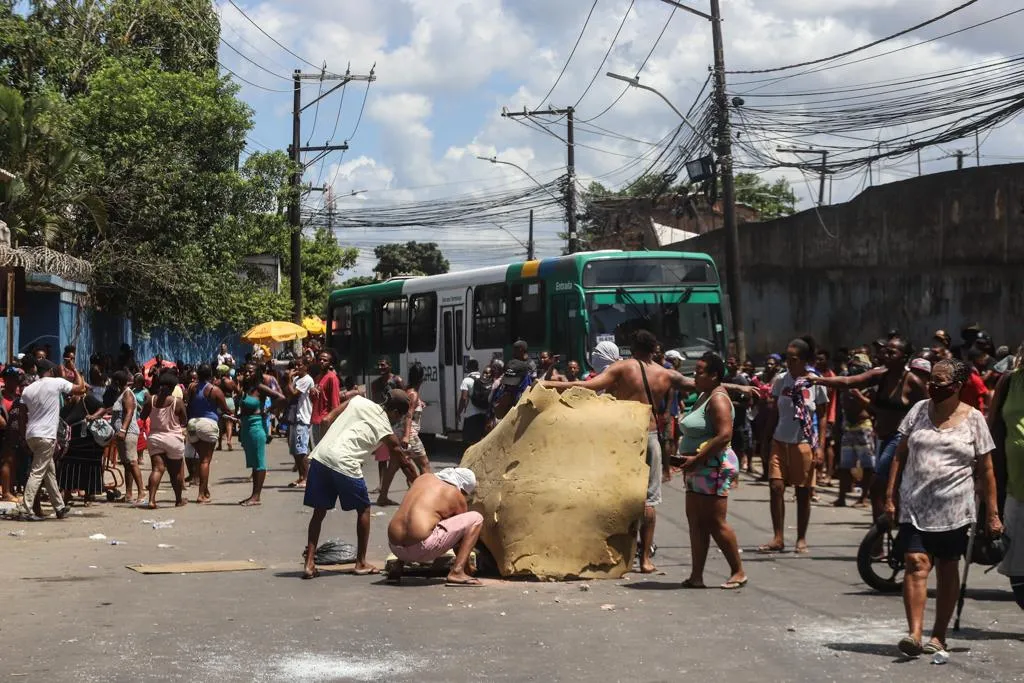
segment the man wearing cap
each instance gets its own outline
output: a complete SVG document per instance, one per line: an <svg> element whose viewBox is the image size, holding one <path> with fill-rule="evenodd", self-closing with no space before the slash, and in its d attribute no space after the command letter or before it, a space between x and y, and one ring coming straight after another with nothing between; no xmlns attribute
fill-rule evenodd
<svg viewBox="0 0 1024 683"><path fill-rule="evenodd" d="M70 394L80 396L88 391L80 372L76 372L76 380L74 384L63 378L54 376L58 366L46 359L36 361L36 368L41 378L25 388L20 397L27 411L24 436L33 457L29 476L25 489L24 497L19 510L24 519L35 521L43 519L34 513L33 509L38 491L41 485L45 487L50 501L59 519L64 519L70 510L63 501L56 477L54 457L57 441L60 418L61 396Z"/></svg>
<svg viewBox="0 0 1024 683"><path fill-rule="evenodd" d="M392 389L383 407L362 396L355 396L335 408L325 419L330 426L311 454L303 504L314 509L309 523L305 564L303 579L312 579L320 574L314 563L323 518L339 501L343 511L355 510L357 514L357 554L354 573L358 575L379 574L379 569L367 563L366 558L370 528L370 500L362 470L364 460L382 445L387 448L391 457L402 463L402 468L415 478L415 472L392 429L392 423L409 412L409 396L401 389Z"/></svg>
<svg viewBox="0 0 1024 683"><path fill-rule="evenodd" d="M507 363L499 385L495 390L492 397L493 413L498 420L502 419L516 404L521 396L533 383L534 379L533 368L530 362L521 357L516 357ZM519 349L515 349L517 356ZM525 341L523 350L525 354Z"/></svg>
<svg viewBox="0 0 1024 683"><path fill-rule="evenodd" d="M428 473L419 476L413 483L388 527L389 547L397 559L387 576L389 581L400 582L404 562L431 563L452 549L457 547L455 559L447 577L447 586L479 586L482 582L466 573L466 568L469 557L479 538L483 524L483 516L478 512L468 510L467 498L476 488L475 474L467 468L445 468L435 475Z"/></svg>

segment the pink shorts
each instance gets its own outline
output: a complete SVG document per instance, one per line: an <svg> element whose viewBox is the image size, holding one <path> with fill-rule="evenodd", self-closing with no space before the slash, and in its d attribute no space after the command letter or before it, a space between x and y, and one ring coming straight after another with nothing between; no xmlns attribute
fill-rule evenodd
<svg viewBox="0 0 1024 683"><path fill-rule="evenodd" d="M456 546L474 525L483 523L483 517L479 512L469 511L441 521L436 526L430 536L419 543L409 546L399 546L389 542L390 549L396 558L404 562L431 563Z"/></svg>
<svg viewBox="0 0 1024 683"><path fill-rule="evenodd" d="M374 459L378 462L388 462L390 458L390 453L388 448L386 445L382 445L376 449Z"/></svg>

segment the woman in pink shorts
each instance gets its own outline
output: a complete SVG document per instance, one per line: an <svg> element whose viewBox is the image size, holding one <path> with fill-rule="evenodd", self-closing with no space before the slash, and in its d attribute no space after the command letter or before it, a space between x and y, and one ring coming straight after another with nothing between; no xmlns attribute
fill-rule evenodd
<svg viewBox="0 0 1024 683"><path fill-rule="evenodd" d="M187 421L187 412L183 400L173 395L174 390L178 385L177 375L169 372L160 376L158 390L148 401L143 409L141 420L150 420L150 431L147 444L152 463L152 470L149 480L149 509L157 509L157 491L161 482L165 469L170 471L171 483L175 496L175 505L179 507L186 504L182 494L184 486L184 455L185 447L184 426Z"/></svg>
<svg viewBox="0 0 1024 683"><path fill-rule="evenodd" d="M733 405L727 391L720 385L726 369L723 358L709 351L696 364L695 384L701 394L689 413L680 420L682 435L680 450L683 455L686 489L686 511L690 532L692 563L691 576L682 583L684 588L704 588L703 571L712 537L729 563L731 576L720 588L735 589L744 586L748 580L741 564L736 534L726 520L728 493L739 474L739 462L731 447L733 416Z"/></svg>

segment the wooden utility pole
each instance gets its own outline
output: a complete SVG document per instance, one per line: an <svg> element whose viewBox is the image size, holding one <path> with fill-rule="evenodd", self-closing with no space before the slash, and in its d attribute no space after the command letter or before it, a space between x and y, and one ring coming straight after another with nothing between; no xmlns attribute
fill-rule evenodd
<svg viewBox="0 0 1024 683"><path fill-rule="evenodd" d="M535 255L534 242L534 214L533 209L530 209L529 214L529 227L528 232L527 255L527 260L534 260Z"/></svg>
<svg viewBox="0 0 1024 683"><path fill-rule="evenodd" d="M504 111L500 114L506 118L527 118L537 116L564 116L567 120L567 181L565 191L565 202L567 225L568 253L576 253L578 248L576 210L575 199L575 167L574 144L574 107L568 107L564 109L552 109L515 112Z"/></svg>
<svg viewBox="0 0 1024 683"><path fill-rule="evenodd" d="M723 187L723 212L726 234L726 271L732 317L738 355L742 363L747 357L747 350L745 338L745 321L741 285L737 221L735 209L735 192L729 105L726 89L723 37L721 27L722 20L719 0L711 0L710 4L714 59L714 83L715 99L718 118L717 131L717 152Z"/></svg>
<svg viewBox="0 0 1024 683"><path fill-rule="evenodd" d="M303 111L353 81L362 81L371 82L376 80L373 69L368 75L342 74L334 74L323 71L319 73L303 73L297 69L293 72L292 142L289 148L290 156L294 166L290 180L291 192L289 211L290 239L290 290L293 308L293 322L301 324L303 317L302 307L301 222L301 185L304 169L301 156L303 152L318 152L309 165L314 164L329 152L347 150L349 144L313 146L302 147L301 142L301 115ZM310 80L339 82L334 86L302 106L301 88L302 80Z"/></svg>

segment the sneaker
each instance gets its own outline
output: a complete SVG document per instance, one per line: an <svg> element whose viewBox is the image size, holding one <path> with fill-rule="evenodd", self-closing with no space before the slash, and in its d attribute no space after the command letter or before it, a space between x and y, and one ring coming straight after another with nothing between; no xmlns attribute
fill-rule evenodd
<svg viewBox="0 0 1024 683"><path fill-rule="evenodd" d="M20 520L23 521L36 522L43 521L46 519L45 517L36 515L32 512L22 513L20 516Z"/></svg>
<svg viewBox="0 0 1024 683"><path fill-rule="evenodd" d="M71 511L71 506L65 505L56 511L56 515L57 519L62 519L66 518Z"/></svg>

